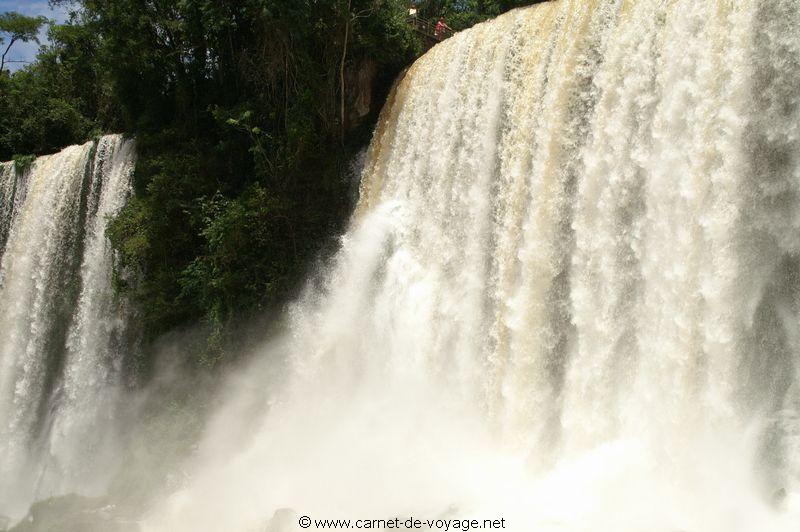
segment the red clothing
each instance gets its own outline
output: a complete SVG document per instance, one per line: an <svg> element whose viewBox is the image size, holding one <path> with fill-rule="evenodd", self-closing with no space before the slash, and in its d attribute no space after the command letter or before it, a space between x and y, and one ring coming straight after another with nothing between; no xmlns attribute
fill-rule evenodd
<svg viewBox="0 0 800 532"><path fill-rule="evenodd" d="M443 35L448 27L442 20L438 21L435 27L435 36L438 37Z"/></svg>

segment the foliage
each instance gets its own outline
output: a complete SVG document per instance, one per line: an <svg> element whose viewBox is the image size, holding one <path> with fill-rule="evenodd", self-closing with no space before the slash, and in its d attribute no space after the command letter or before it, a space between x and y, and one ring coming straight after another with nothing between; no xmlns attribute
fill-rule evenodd
<svg viewBox="0 0 800 532"><path fill-rule="evenodd" d="M404 19L405 4L397 0L319 0L313 3L266 0L226 3L199 0L138 2L131 0L104 2L85 0L82 23L101 36L111 81L123 127L137 135L140 157L136 175L137 197L111 226L109 234L120 251L123 265L141 270L143 281L131 289L142 303L147 329L154 335L187 322L203 319L212 328L212 348L224 343L217 337L235 317L280 304L300 281L306 263L319 253L326 237L340 229L349 207L349 185L342 177L342 170L368 137L371 123L353 123L342 107L349 108L357 89L349 81L367 60L379 62L378 92L385 92L398 71L412 59L420 46Z"/></svg>
<svg viewBox="0 0 800 532"><path fill-rule="evenodd" d="M15 166L16 171L19 172L23 171L31 167L36 157L35 155L14 155L13 159Z"/></svg>
<svg viewBox="0 0 800 532"><path fill-rule="evenodd" d="M113 118L116 112L110 88L103 76L97 53L100 45L90 28L80 24L52 25L48 33L50 44L41 50L35 63L9 76L0 76L0 159L7 160L17 153L50 153L70 144L85 142L103 129L113 130L119 126Z"/></svg>

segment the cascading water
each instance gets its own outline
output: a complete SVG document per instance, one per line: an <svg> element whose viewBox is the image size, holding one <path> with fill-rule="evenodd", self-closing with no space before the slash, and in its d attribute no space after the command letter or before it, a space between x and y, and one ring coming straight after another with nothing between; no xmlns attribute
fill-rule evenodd
<svg viewBox="0 0 800 532"><path fill-rule="evenodd" d="M293 309L287 352L291 374L263 417L244 417L260 385L237 386L239 401L216 416L187 486L152 514L147 530L260 530L275 510L287 507L314 518L387 519L397 516L503 518L512 531L725 531L797 530L800 447L800 11L797 0L662 0L614 1L561 0L515 11L449 39L415 63L394 89L373 138L355 218L332 268Z"/></svg>
<svg viewBox="0 0 800 532"><path fill-rule="evenodd" d="M132 350L126 306L116 300L112 287L113 255L105 234L107 220L121 209L129 194L134 160L133 142L114 135L80 146L70 147L57 154L36 159L29 169L18 172L10 162L0 167L0 241L3 259L0 263L0 459L0 514L22 514L32 501L72 491L91 493L103 490L111 472L116 396L124 381L124 355Z"/></svg>
<svg viewBox="0 0 800 532"><path fill-rule="evenodd" d="M24 198L25 187L24 174L17 176L16 168L14 163L9 162L5 163L0 163L0 252L1 254L7 240L11 222L18 210L21 203Z"/></svg>

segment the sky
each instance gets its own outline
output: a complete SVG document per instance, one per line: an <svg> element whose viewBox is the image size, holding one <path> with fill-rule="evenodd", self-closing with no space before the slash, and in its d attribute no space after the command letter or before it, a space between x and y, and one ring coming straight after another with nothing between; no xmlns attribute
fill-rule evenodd
<svg viewBox="0 0 800 532"><path fill-rule="evenodd" d="M22 14L30 16L41 15L59 22L63 22L67 20L68 16L68 9L62 6L56 10L51 9L47 0L0 0L0 13L11 11L15 11ZM6 60L17 61L33 61L36 55L39 46L35 42L23 43L17 43L14 44ZM10 70L14 71L25 66L25 63L12 62L9 65ZM40 36L40 40L43 44L46 43L46 28L44 28ZM2 48L5 49L5 43Z"/></svg>

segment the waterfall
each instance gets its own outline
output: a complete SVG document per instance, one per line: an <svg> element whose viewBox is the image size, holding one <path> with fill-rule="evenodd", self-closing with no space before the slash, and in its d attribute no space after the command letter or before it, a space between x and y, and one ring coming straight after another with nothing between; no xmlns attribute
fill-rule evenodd
<svg viewBox="0 0 800 532"><path fill-rule="evenodd" d="M260 530L281 507L317 519L387 519L396 516L506 519L512 531L712 531L797 530L800 516L800 112L800 5L794 0L605 0L562 0L513 11L448 39L416 62L395 86L377 126L363 174L358 208L334 263L292 308L290 333L283 344L264 349L265 364L275 364L275 351L285 355L288 375L253 370L229 389L236 398L212 423L187 485L155 511L146 530ZM272 386L264 416L246 417L248 403Z"/></svg>
<svg viewBox="0 0 800 532"><path fill-rule="evenodd" d="M142 531L294 531L299 516L335 520L441 520L451 530L466 530L463 520L502 521L512 532L711 532L796 531L800 525L800 5L796 0L558 0L516 10L451 37L422 57L398 80L381 115L364 163L358 205L337 254L287 312L285 333L264 346L250 364L219 386L224 396L202 439L141 519ZM36 159L26 170L13 163L0 163L0 514L23 516L31 502L62 494L103 495L122 462L120 440L140 426L126 424L122 411L136 342L132 309L114 293L114 255L104 231L129 196L135 157L133 142L115 135Z"/></svg>
<svg viewBox="0 0 800 532"><path fill-rule="evenodd" d="M92 494L104 489L112 462L115 407L126 373L123 365L131 348L126 306L116 298L112 284L113 254L105 234L108 219L118 213L129 195L135 154L132 141L113 135L34 160L30 168L18 171L10 162L0 168L0 338L0 513L15 515L25 511L32 501L74 491Z"/></svg>

